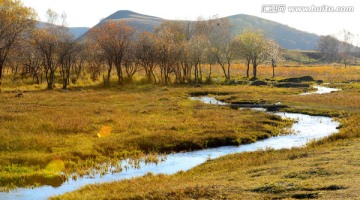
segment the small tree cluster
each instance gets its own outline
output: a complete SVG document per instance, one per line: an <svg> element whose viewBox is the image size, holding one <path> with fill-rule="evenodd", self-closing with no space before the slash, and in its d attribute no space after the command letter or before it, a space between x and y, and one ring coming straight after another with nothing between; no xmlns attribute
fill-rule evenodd
<svg viewBox="0 0 360 200"><path fill-rule="evenodd" d="M265 37L265 35L260 31L246 30L241 34L235 37L233 45L236 53L235 53L238 58L244 59L247 67L246 74L247 78L249 78L250 64L252 65L253 69L253 78L256 79L257 77L257 69L258 65L268 60L270 60L272 64L273 70L273 76L275 76L274 68L275 68L277 62L281 56L280 51L280 46L273 40Z"/></svg>

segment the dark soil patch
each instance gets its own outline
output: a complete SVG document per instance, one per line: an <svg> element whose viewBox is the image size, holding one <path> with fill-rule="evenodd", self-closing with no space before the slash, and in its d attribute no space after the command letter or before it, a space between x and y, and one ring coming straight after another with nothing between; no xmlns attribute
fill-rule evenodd
<svg viewBox="0 0 360 200"><path fill-rule="evenodd" d="M304 76L302 77L298 77L285 79L278 81L281 82L287 82L296 83L307 82L311 82L316 81L310 76Z"/></svg>
<svg viewBox="0 0 360 200"><path fill-rule="evenodd" d="M300 88L305 87L307 88L311 86L308 84L297 83L291 82L283 82L281 83L275 84L276 87L283 88Z"/></svg>
<svg viewBox="0 0 360 200"><path fill-rule="evenodd" d="M254 81L249 85L256 86L266 86L269 84L265 81L257 80L255 81Z"/></svg>

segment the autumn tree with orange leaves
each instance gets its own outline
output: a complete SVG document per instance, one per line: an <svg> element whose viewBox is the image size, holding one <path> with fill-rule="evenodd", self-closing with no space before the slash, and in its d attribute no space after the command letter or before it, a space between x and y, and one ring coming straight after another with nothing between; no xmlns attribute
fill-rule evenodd
<svg viewBox="0 0 360 200"><path fill-rule="evenodd" d="M124 59L133 37L134 33L134 29L128 25L125 21L115 22L109 21L93 29L90 33L90 41L97 43L102 51L101 52L106 61L108 65L108 71L107 76L104 81L105 85L110 85L110 79L113 65L114 67L115 65L119 84L123 84L124 82L123 71L123 67L122 67Z"/></svg>

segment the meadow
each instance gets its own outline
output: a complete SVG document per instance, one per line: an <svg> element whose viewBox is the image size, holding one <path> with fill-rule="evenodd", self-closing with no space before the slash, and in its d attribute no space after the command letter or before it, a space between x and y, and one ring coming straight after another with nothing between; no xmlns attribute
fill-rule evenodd
<svg viewBox="0 0 360 200"><path fill-rule="evenodd" d="M290 89L280 92L273 92L276 88L243 86L229 87L222 87L220 91L226 91L232 94L216 96L220 99L235 102L241 100L256 100L260 98L270 101L280 101L292 107L288 110L307 113L333 116L342 123L339 133L317 142L311 142L307 147L288 150L271 150L231 155L218 159L209 161L187 172L180 172L172 176L164 175L156 175L149 174L143 177L124 181L98 185L90 185L78 191L58 197L64 199L76 199L80 197L89 199L102 198L141 199L280 199L284 198L295 199L308 199L312 198L329 199L356 199L360 191L359 184L359 157L360 115L360 87L359 83L342 83L358 77L352 77L352 75L340 74L336 77L320 74L330 74L336 72L322 72L316 67L299 69L299 71L306 71L314 77L321 77L326 81L339 82L330 86L341 88L343 91L324 95L316 95L304 96L294 95L297 91Z"/></svg>
<svg viewBox="0 0 360 200"><path fill-rule="evenodd" d="M46 184L57 185L64 181L56 175L63 171L68 176L74 172L80 175L87 174L91 170L106 161L114 161L127 158L139 158L146 154L153 154L186 151L225 145L236 145L253 142L257 140L280 134L283 127L290 125L291 121L282 120L269 114L250 111L244 111L240 116L237 111L226 107L220 108L189 100L190 93L199 91L199 89L187 86L175 87L162 87L150 85L142 86L129 86L119 89L75 89L67 91L37 91L25 92L23 97L15 97L16 93L2 92L1 97L0 155L1 159L0 168L0 186L10 187L27 186ZM203 90L216 92L221 90L222 86L205 86ZM279 94L285 89L278 89ZM232 87L226 87L230 91ZM55 161L56 165L51 164Z"/></svg>
<svg viewBox="0 0 360 200"><path fill-rule="evenodd" d="M334 117L342 123L340 133L318 142L314 142L304 148L276 151L272 150L233 155L210 161L188 172L180 172L173 176L153 175L121 182L86 187L79 191L59 197L73 199L86 198L163 199L220 198L237 199L245 197L254 198L294 198L298 197L337 198L346 193L349 199L359 192L357 175L359 162L358 146L360 110L360 83L352 81L360 79L360 67L341 68L332 66L276 67L277 78L271 79L272 69L265 66L258 70L262 79L277 80L283 78L296 77L308 75L326 82L331 82L330 86L341 88L341 92L322 95L298 96L307 88L278 88L270 86L250 86L246 84L238 84L222 85L221 81L199 87L184 85L159 86L137 82L126 86L101 87L101 82L90 84L86 79L79 85L72 85L69 90L48 91L37 85L29 85L21 86L7 82L2 86L0 114L0 158L0 183L3 189L44 184L57 185L74 171L79 175L87 174L92 168L99 168L100 163L127 158L139 158L145 155L193 150L224 145L240 145L284 133L283 129L293 123L266 113L248 110L240 112L227 107L220 107L189 100L190 94L209 94L227 102L252 101L264 101L271 104L278 102L290 106L285 111L324 115ZM244 65L233 65L233 80L243 80ZM17 90L27 90L21 98L15 97ZM213 72L213 79L221 76L219 68ZM338 165L343 166L343 171L339 172Z"/></svg>

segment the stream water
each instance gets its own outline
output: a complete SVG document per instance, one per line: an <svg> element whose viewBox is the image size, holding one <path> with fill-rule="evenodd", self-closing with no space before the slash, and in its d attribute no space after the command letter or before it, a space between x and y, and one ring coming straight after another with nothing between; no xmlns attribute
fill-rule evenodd
<svg viewBox="0 0 360 200"><path fill-rule="evenodd" d="M302 93L299 95L303 95L318 94L323 94L339 91L339 89L335 88L331 88L317 85L313 87L317 89L318 90L309 92Z"/></svg>
<svg viewBox="0 0 360 200"><path fill-rule="evenodd" d="M270 148L275 149L298 147L306 145L309 141L316 140L323 138L337 132L338 122L332 120L331 118L322 116L313 116L302 114L278 112L272 112L272 114L278 115L284 118L289 118L296 121L291 128L292 134L273 137L249 144L237 146L227 146L207 149L190 152L178 153L167 155L165 160L156 164L155 163L145 164L145 162L140 162L140 168L130 168L117 173L111 173L103 175L87 176L82 177L75 180L70 179L58 187L46 186L42 186L34 188L20 188L6 192L0 192L0 199L46 199L52 196L62 194L76 190L88 184L98 184L102 183L122 180L145 175L150 172L154 174L173 174L182 170L185 171L190 169L205 162L209 159L213 159L230 154L243 152L247 152ZM228 105L219 101L212 97L191 97L192 100L198 100L206 103L220 105ZM122 166L130 166L126 161L122 161Z"/></svg>

